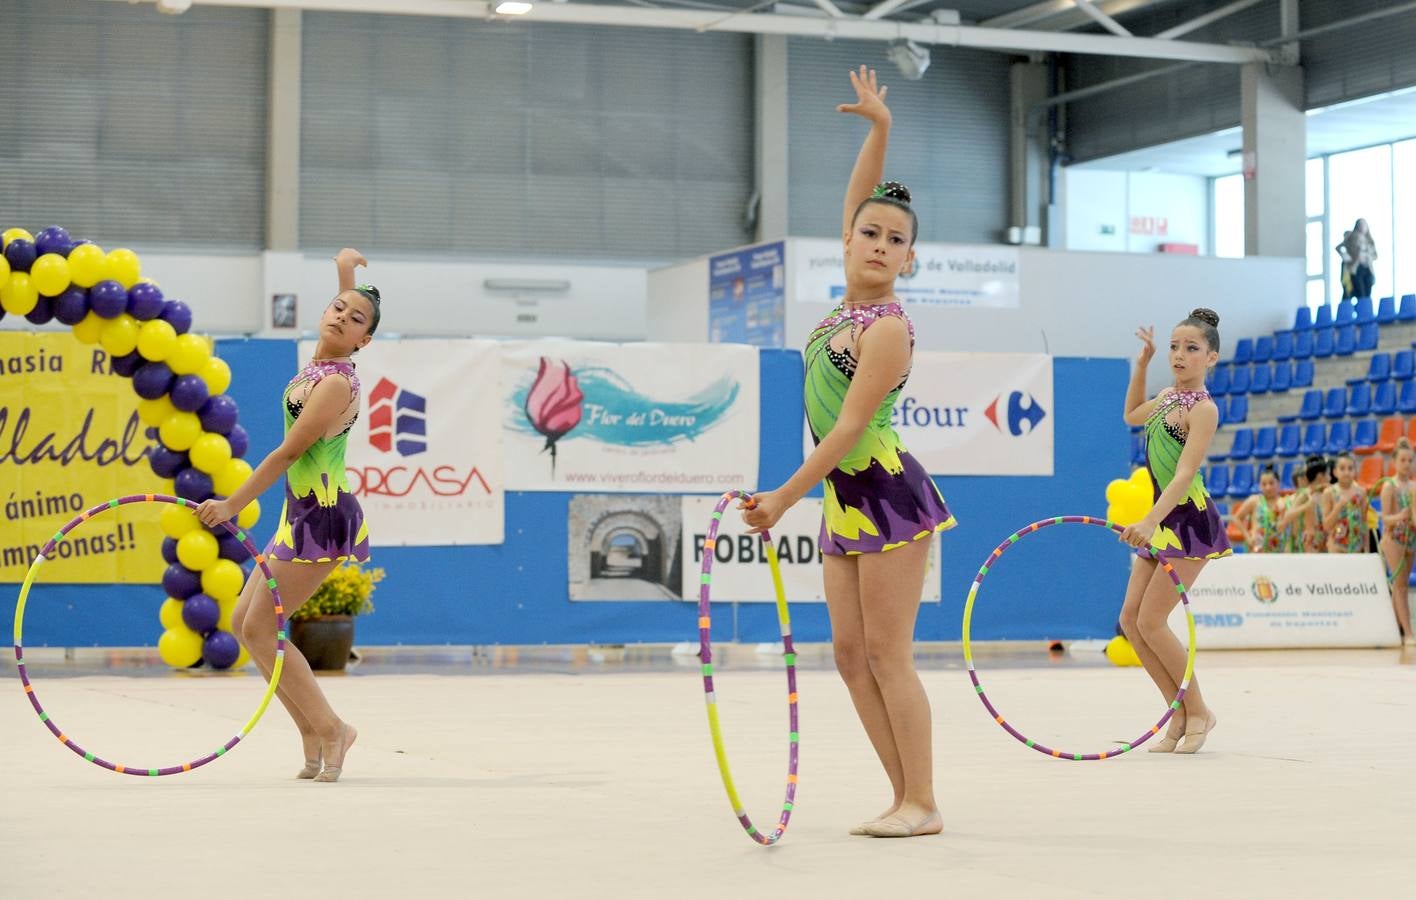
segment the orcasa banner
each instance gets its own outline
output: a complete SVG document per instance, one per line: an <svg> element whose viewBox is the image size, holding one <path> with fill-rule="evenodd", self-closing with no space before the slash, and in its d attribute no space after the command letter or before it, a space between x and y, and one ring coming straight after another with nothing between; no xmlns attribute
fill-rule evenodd
<svg viewBox="0 0 1416 900"><path fill-rule="evenodd" d="M361 350L355 359L361 391L359 416L349 435L346 456L346 476L365 513L372 546L428 546L502 543L504 522L501 431L497 425L500 405L498 345L490 340L377 340ZM302 361L314 355L313 342L300 343Z"/></svg>
<svg viewBox="0 0 1416 900"><path fill-rule="evenodd" d="M21 582L40 547L71 519L96 504L125 494L171 490L171 484L156 477L148 465L145 454L155 443L137 417L137 399L128 380L111 372L109 356L100 348L80 343L72 334L0 331L0 582ZM165 564L159 552L163 536L157 523L161 509L148 503L122 506L80 526L58 545L43 571L46 581L74 583L159 583Z"/></svg>

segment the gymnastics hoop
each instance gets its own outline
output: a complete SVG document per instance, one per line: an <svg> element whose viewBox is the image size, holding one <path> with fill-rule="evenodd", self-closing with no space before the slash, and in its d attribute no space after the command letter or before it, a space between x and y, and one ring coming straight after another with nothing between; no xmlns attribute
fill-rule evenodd
<svg viewBox="0 0 1416 900"><path fill-rule="evenodd" d="M1035 522L1011 535L993 550L979 570L970 588L964 612L962 631L963 650L968 672L976 693L991 717L1006 731L1026 746L1053 758L1078 761L1107 760L1128 752L1148 740L1164 727L1182 703L1193 674L1196 651L1196 630L1186 588L1167 559L1160 557L1150 548L1143 548L1151 558L1157 561L1175 585L1185 612L1189 641L1185 671L1178 692L1159 721L1134 741L1121 744L1107 751L1083 754L1054 749L1030 739L1007 722L988 699L980 682L972 658L970 636L971 617L978 590L985 577L1003 553L1024 536L1053 525L1073 523L1103 527L1119 534L1125 529L1109 520L1085 516L1062 516Z"/></svg>
<svg viewBox="0 0 1416 900"><path fill-rule="evenodd" d="M30 590L40 567L69 533L82 523L104 511L128 504L160 502L194 508L198 505L183 498L150 493L116 498L85 511L60 529L40 550L28 571L20 589L13 627L15 659L22 686L39 718L57 739L76 754L95 765L117 773L138 776L163 776L187 772L200 767L226 754L250 732L262 716L275 694L283 668L286 636L286 622L277 583L266 563L266 559L250 541L245 532L226 522L222 523L251 554L267 579L267 586L271 590L276 618L276 656L269 685L255 713L237 734L216 750L192 762L156 768L130 766L109 762L82 748L58 727L42 706L29 678L23 656L22 631L24 614Z"/></svg>
<svg viewBox="0 0 1416 900"><path fill-rule="evenodd" d="M719 772L734 814L748 835L758 843L767 846L777 843L783 837L793 810L798 778L798 758L799 738L795 654L785 593L777 555L769 533L764 530L759 536L767 557L774 586L779 625L783 643L789 706L789 762L784 803L777 827L769 834L765 834L753 825L736 791L723 743L716 703L711 652L711 620L710 603L711 569L718 530L725 508L735 499L742 498L750 507L755 505L749 493L735 490L724 493L714 508L703 548L698 619L700 643L699 656L701 661L708 721Z"/></svg>

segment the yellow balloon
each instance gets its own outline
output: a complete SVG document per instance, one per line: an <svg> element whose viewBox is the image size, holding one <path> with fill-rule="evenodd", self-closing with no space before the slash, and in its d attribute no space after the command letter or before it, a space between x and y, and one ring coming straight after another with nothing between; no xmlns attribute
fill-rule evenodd
<svg viewBox="0 0 1416 900"><path fill-rule="evenodd" d="M1115 504L1124 496L1129 486L1130 482L1126 480L1117 479L1109 482L1105 492L1105 498L1109 504Z"/></svg>
<svg viewBox="0 0 1416 900"><path fill-rule="evenodd" d="M73 285L85 288L91 287L103 278L103 269L106 258L104 252L98 245L84 244L73 248L67 259L69 274Z"/></svg>
<svg viewBox="0 0 1416 900"><path fill-rule="evenodd" d="M250 657L244 646L242 646L237 660L232 669L238 669L243 668L251 662Z"/></svg>
<svg viewBox="0 0 1416 900"><path fill-rule="evenodd" d="M160 516L159 524L164 534L169 538L179 539L202 526L193 511L188 508L172 504L165 507Z"/></svg>
<svg viewBox="0 0 1416 900"><path fill-rule="evenodd" d="M219 605L219 610L218 629L224 631L230 632L234 634L234 626L233 617L236 604L236 598L225 602L218 601Z"/></svg>
<svg viewBox="0 0 1416 900"><path fill-rule="evenodd" d="M223 465L213 476L214 488L216 494L229 497L249 478L253 471L251 466L242 459L233 458Z"/></svg>
<svg viewBox="0 0 1416 900"><path fill-rule="evenodd" d="M215 396L225 392L232 382L232 374L228 364L218 357L212 356L198 372L199 377L207 384L210 396Z"/></svg>
<svg viewBox="0 0 1416 900"><path fill-rule="evenodd" d="M1105 657L1116 666L1140 666L1141 662L1133 647L1125 637L1119 635L1111 639L1105 647Z"/></svg>
<svg viewBox="0 0 1416 900"><path fill-rule="evenodd" d="M203 369L211 357L211 350L208 340L202 336L191 334L184 334L177 337L174 348L164 360L176 375L194 374Z"/></svg>
<svg viewBox="0 0 1416 900"><path fill-rule="evenodd" d="M164 663L175 668L188 668L200 660L203 646L202 636L184 626L176 628L170 628L159 637L158 648L159 654Z"/></svg>
<svg viewBox="0 0 1416 900"><path fill-rule="evenodd" d="M7 230L0 234L0 251L7 247L10 242L15 239L22 239L33 242L34 236L23 228L14 227Z"/></svg>
<svg viewBox="0 0 1416 900"><path fill-rule="evenodd" d="M38 302L38 293L28 272L13 271L3 285L0 285L0 307L6 312L17 315L25 315L33 311Z"/></svg>
<svg viewBox="0 0 1416 900"><path fill-rule="evenodd" d="M165 630L172 630L183 626L182 611L183 602L173 598L167 598L160 607L159 614L159 622Z"/></svg>
<svg viewBox="0 0 1416 900"><path fill-rule="evenodd" d="M156 399L139 399L137 406L137 411L140 421L149 426L159 426L169 417L178 412L165 394L164 396ZM79 326L75 326L76 331Z"/></svg>
<svg viewBox="0 0 1416 900"><path fill-rule="evenodd" d="M240 513L237 518L237 525L243 529L249 529L255 526L259 520L260 514L260 505L258 500L252 500Z"/></svg>
<svg viewBox="0 0 1416 900"><path fill-rule="evenodd" d="M0 255L0 285L5 284L11 273L11 269L7 259L2 255Z"/></svg>
<svg viewBox="0 0 1416 900"><path fill-rule="evenodd" d="M158 427L161 440L169 449L180 452L189 450L201 435L202 431L199 417L194 413L182 411L174 411L171 415L167 416Z"/></svg>
<svg viewBox="0 0 1416 900"><path fill-rule="evenodd" d="M102 271L103 277L99 280L111 280L119 282L125 289L131 289L139 280L141 276L141 268L138 256L132 251L125 248L120 248L112 251L107 254L103 264Z"/></svg>
<svg viewBox="0 0 1416 900"><path fill-rule="evenodd" d="M226 601L230 601L233 606L244 584L245 576L239 565L229 559L218 559L201 573L202 591L220 603L225 613Z"/></svg>
<svg viewBox="0 0 1416 900"><path fill-rule="evenodd" d="M216 474L232 457L231 447L227 438L219 434L203 433L192 446L189 452L191 463L201 471L210 474Z"/></svg>
<svg viewBox="0 0 1416 900"><path fill-rule="evenodd" d="M1137 487L1144 489L1148 494L1152 489L1153 485L1148 470L1144 467L1139 467L1133 470L1128 480Z"/></svg>
<svg viewBox="0 0 1416 900"><path fill-rule="evenodd" d="M100 331L100 345L113 357L124 356L131 353L136 349L139 335L139 324L131 315L124 313L104 323Z"/></svg>
<svg viewBox="0 0 1416 900"><path fill-rule="evenodd" d="M155 362L165 360L176 344L177 333L171 324L161 319L154 319L140 324L137 345L137 350L144 359Z"/></svg>
<svg viewBox="0 0 1416 900"><path fill-rule="evenodd" d="M31 267L30 274L36 288L40 294L47 296L56 296L64 292L70 285L70 276L67 260L58 254L50 253L40 256Z"/></svg>
<svg viewBox="0 0 1416 900"><path fill-rule="evenodd" d="M95 344L99 342L102 329L108 320L101 318L90 310L82 321L72 327L73 334L81 342L87 344Z"/></svg>
<svg viewBox="0 0 1416 900"><path fill-rule="evenodd" d="M219 545L215 536L205 529L199 529L187 533L177 542L177 556L182 565L194 571L203 571L218 560Z"/></svg>

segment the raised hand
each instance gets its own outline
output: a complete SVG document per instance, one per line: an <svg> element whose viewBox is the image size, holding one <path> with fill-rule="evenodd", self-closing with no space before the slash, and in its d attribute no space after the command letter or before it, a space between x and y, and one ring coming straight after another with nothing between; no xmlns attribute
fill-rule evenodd
<svg viewBox="0 0 1416 900"><path fill-rule="evenodd" d="M857 102L837 105L837 111L859 115L876 124L888 126L891 122L891 114L884 101L888 88L878 85L876 72L863 65L857 71L850 71L850 79L857 96Z"/></svg>
<svg viewBox="0 0 1416 900"><path fill-rule="evenodd" d="M1137 358L1138 365L1146 367L1155 354L1154 335L1154 326L1150 327L1141 327L1137 329L1136 336L1143 343Z"/></svg>
<svg viewBox="0 0 1416 900"><path fill-rule="evenodd" d="M334 258L337 265L355 267L359 266L368 267L367 259L358 251L352 248L344 248L339 251Z"/></svg>

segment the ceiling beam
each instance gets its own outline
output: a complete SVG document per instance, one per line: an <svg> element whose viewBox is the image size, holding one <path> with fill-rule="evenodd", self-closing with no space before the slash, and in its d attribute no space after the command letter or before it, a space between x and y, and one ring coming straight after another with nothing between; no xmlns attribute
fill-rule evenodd
<svg viewBox="0 0 1416 900"><path fill-rule="evenodd" d="M876 4L863 14L862 18L869 20L880 19L890 14L910 0L883 0Z"/></svg>
<svg viewBox="0 0 1416 900"><path fill-rule="evenodd" d="M844 18L845 14L830 0L814 0L815 4L833 18Z"/></svg>
<svg viewBox="0 0 1416 900"><path fill-rule="evenodd" d="M1047 0L1032 6L980 22L984 27L1017 27L1025 25L1039 30L1060 31L1073 30L1087 25L1094 21L1082 8L1080 0ZM1165 0L1090 0L1091 4L1099 11L1112 18L1156 5Z"/></svg>
<svg viewBox="0 0 1416 900"><path fill-rule="evenodd" d="M724 13L713 11L651 9L596 4L538 3L525 16L495 16L493 3L476 0L209 0L199 0L195 5L253 8L289 8L315 12L347 12L468 19L672 29L883 41L909 39L923 44L1015 52L1058 52L1231 64L1271 61L1273 52L1258 48L1091 34L1076 34L847 18L819 19L788 15ZM131 0L106 0L127 3Z"/></svg>
<svg viewBox="0 0 1416 900"><path fill-rule="evenodd" d="M1089 0L1075 0L1077 6L1090 18L1112 33L1124 37L1130 37L1132 33L1100 10Z"/></svg>
<svg viewBox="0 0 1416 900"><path fill-rule="evenodd" d="M1236 1L1154 35L1158 39L1173 39L1197 30L1224 18L1265 1L1266 0L1234 0Z"/></svg>

